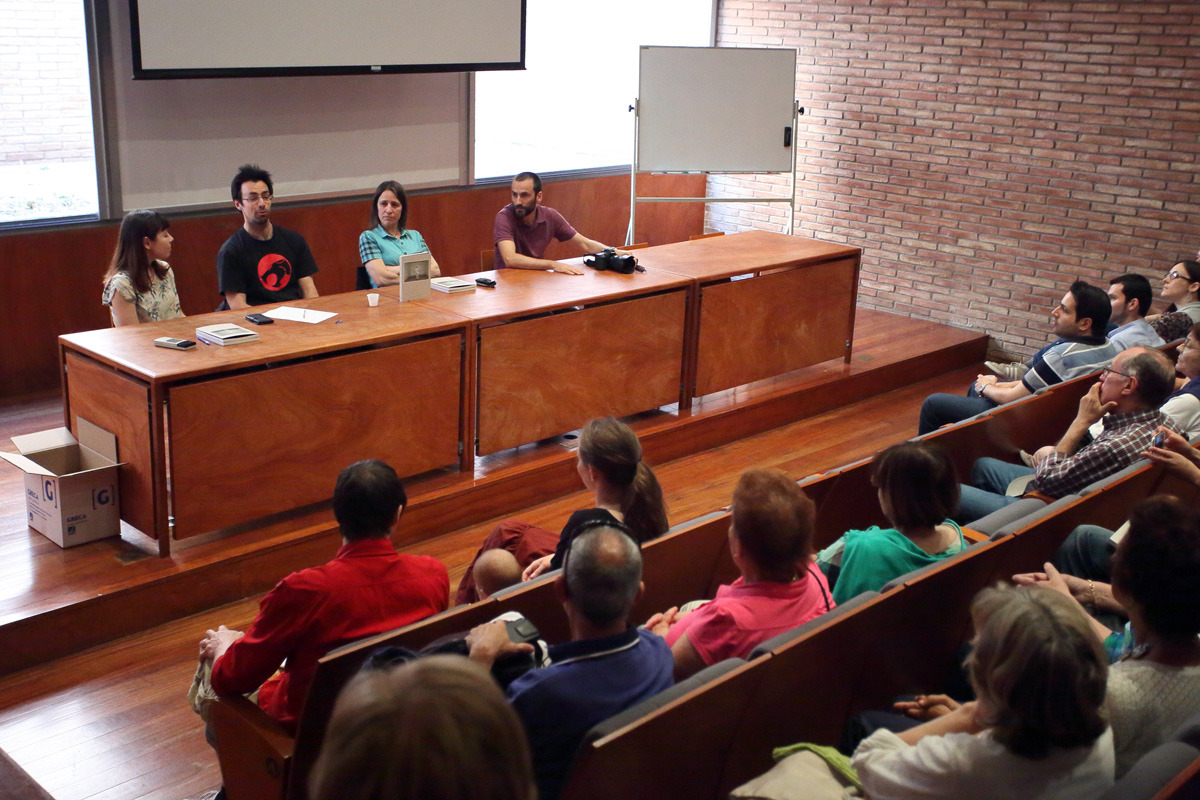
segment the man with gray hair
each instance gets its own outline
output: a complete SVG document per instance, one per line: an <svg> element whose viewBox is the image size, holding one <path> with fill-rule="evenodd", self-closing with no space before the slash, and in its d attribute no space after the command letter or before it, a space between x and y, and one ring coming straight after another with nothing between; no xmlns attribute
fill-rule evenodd
<svg viewBox="0 0 1200 800"><path fill-rule="evenodd" d="M1016 464L989 457L978 459L972 467L971 485L962 485L958 520L966 525L1017 500L1017 496L1009 496L1006 490L1014 480L1032 475L1025 491L1036 491L1055 499L1076 492L1093 482L1117 472L1143 456L1160 425L1178 433L1178 426L1159 410L1174 387L1174 367L1160 351L1135 347L1122 351L1102 373L1099 380L1080 401L1076 417L1056 445L1047 445L1033 454L1033 465ZM1092 440L1088 427L1103 420L1102 432Z"/></svg>
<svg viewBox="0 0 1200 800"><path fill-rule="evenodd" d="M620 525L598 525L576 536L553 585L568 618L572 641L550 647L550 665L527 673L512 683L506 693L529 735L539 799L552 800L562 792L574 756L587 731L598 723L673 685L673 657L663 638L628 625L629 614L642 593L642 558L637 544ZM530 651L532 646L510 642L503 622L494 622L474 628L466 638L472 659L489 668L499 656Z"/></svg>

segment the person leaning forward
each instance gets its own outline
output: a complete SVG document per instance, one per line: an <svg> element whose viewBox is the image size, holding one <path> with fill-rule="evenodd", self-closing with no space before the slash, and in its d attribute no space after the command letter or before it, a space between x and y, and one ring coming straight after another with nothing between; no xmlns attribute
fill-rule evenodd
<svg viewBox="0 0 1200 800"><path fill-rule="evenodd" d="M541 205L542 195L542 183L539 176L531 172L522 172L513 179L511 191L512 202L497 213L494 221L495 269L510 268L537 270L551 270L559 273L577 275L583 273L580 268L566 263L543 258L546 249L552 240L565 241L578 249L581 255L599 252L608 247L579 233L553 208ZM618 254L628 254L618 249Z"/></svg>

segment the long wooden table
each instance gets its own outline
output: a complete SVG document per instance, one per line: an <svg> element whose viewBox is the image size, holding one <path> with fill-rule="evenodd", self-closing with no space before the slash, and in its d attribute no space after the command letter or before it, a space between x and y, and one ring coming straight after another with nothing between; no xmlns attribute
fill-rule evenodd
<svg viewBox="0 0 1200 800"><path fill-rule="evenodd" d="M690 399L772 377L835 358L850 362L861 252L859 248L763 231L752 231L638 250L639 262L649 270L662 270L694 279L694 331L691 342L694 346L687 377Z"/></svg>
<svg viewBox="0 0 1200 800"><path fill-rule="evenodd" d="M67 420L73 429L80 415L118 435L122 519L159 540L160 552L169 552L172 520L175 538L191 536L328 499L339 468L362 458L382 458L406 476L459 462L460 408L465 387L465 321L455 315L388 296L372 309L361 292L306 300L302 306L339 314L320 324L282 321L257 328L244 320L244 312L229 311L152 324L60 336ZM225 347L201 344L184 353L153 346L159 335L194 339L196 326L236 321L259 332L260 341Z"/></svg>
<svg viewBox="0 0 1200 800"><path fill-rule="evenodd" d="M463 278L490 277L498 282L495 288L460 294L435 294L425 303L440 310L462 315L471 322L477 362L477 429L474 437L468 430L464 441L477 441L477 453L488 454L577 429L591 417L601 415L624 416L675 403L680 399L687 304L692 279L663 271L627 275L589 270L578 276L512 269L472 274Z"/></svg>
<svg viewBox="0 0 1200 800"><path fill-rule="evenodd" d="M60 336L67 424L81 416L118 435L122 519L158 540L165 555L173 538L185 538L327 499L338 469L359 458L381 457L407 476L454 464L470 470L473 458L571 431L596 415L625 416L676 403L686 409L694 398L839 357L849 360L860 252L857 248L764 232L749 232L638 250L645 272L626 275L588 270L581 277L522 270L480 273L497 279L497 287L400 304L396 288L383 288L380 307L368 308L363 291L288 304L338 313L339 317L316 325L284 321L257 329L261 341L232 347L202 346L183 353L152 346L158 335L192 339L196 327L223 321L244 323L244 312L222 312L127 328Z"/></svg>

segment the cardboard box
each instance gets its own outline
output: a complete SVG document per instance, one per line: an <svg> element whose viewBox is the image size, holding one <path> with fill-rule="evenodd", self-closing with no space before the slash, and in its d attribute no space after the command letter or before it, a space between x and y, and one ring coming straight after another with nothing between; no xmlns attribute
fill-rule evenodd
<svg viewBox="0 0 1200 800"><path fill-rule="evenodd" d="M65 427L11 438L20 455L0 452L0 457L22 470L26 474L24 483L29 525L63 548L120 534L117 446L115 436L82 418L77 418L78 442Z"/></svg>

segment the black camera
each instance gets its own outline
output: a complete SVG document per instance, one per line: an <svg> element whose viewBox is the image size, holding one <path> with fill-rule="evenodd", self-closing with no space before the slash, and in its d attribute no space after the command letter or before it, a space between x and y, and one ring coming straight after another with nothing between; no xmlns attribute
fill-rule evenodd
<svg viewBox="0 0 1200 800"><path fill-rule="evenodd" d="M637 268L637 262L634 256L627 254L617 254L614 248L606 248L592 257L584 259L585 265L593 268L598 271L612 271L624 274L632 274Z"/></svg>

